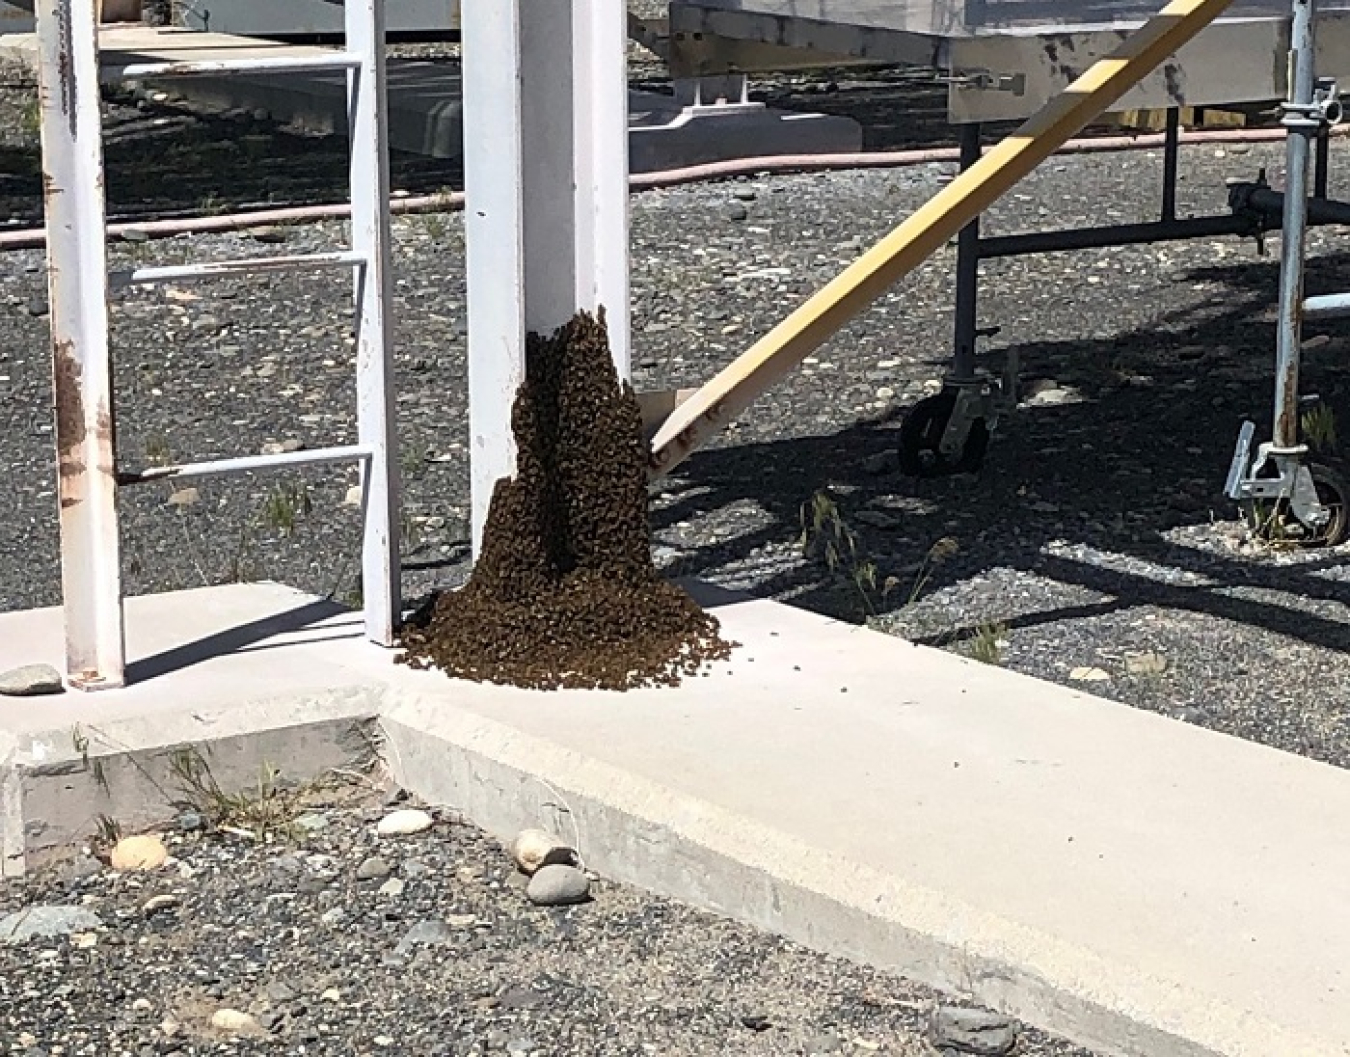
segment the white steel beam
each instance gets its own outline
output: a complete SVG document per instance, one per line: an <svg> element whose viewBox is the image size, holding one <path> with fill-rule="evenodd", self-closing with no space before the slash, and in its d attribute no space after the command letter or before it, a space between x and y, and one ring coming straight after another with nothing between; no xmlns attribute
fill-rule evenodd
<svg viewBox="0 0 1350 1057"><path fill-rule="evenodd" d="M393 337L389 319L392 300L391 227L389 209L390 178L387 142L387 101L384 0L345 0L346 49L361 60L348 77L352 252L364 262L355 272L356 361L359 445L372 453L361 465L363 531L361 584L366 637L379 644L392 647L401 615L401 566L399 540L400 478L393 387Z"/></svg>
<svg viewBox="0 0 1350 1057"><path fill-rule="evenodd" d="M125 646L121 589L109 348L108 293L103 164L95 0L39 0L36 6L45 215L57 458L62 578L66 639L66 677L72 687L91 690L123 686L125 679Z"/></svg>
<svg viewBox="0 0 1350 1057"><path fill-rule="evenodd" d="M605 311L614 361L622 379L629 378L628 203L626 38L627 16L625 0L495 0L464 4L462 15L472 513L473 552L478 555L492 490L499 479L515 475L515 448L510 426L511 405L524 375L525 333L548 333L567 322L578 310Z"/></svg>

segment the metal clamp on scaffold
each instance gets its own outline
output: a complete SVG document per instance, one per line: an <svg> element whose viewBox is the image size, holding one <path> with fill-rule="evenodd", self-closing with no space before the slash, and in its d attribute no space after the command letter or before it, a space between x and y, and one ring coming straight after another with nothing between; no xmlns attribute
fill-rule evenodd
<svg viewBox="0 0 1350 1057"><path fill-rule="evenodd" d="M1336 80L1332 78L1319 78L1316 83L1312 100L1305 103L1286 101L1280 104L1282 113L1281 124L1288 129L1311 129L1319 131L1335 127L1343 121L1343 112Z"/></svg>

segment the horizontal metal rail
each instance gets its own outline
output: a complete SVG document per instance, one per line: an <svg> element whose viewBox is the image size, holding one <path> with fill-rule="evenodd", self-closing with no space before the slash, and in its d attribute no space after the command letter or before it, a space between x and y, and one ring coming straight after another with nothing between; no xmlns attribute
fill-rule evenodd
<svg viewBox="0 0 1350 1057"><path fill-rule="evenodd" d="M369 445L350 445L346 446L225 459L150 468L139 471L119 471L116 476L118 485L130 485L168 479L181 479L277 469L289 466L320 464L354 460L369 460L374 453Z"/></svg>
<svg viewBox="0 0 1350 1057"><path fill-rule="evenodd" d="M1035 254L1122 246L1230 235L1252 235L1281 229L1283 194L1263 191L1253 193L1244 199L1243 208L1234 214L1027 233L981 238L977 245L977 256L981 260ZM1350 205L1335 200L1311 198L1308 203L1310 227L1350 225Z"/></svg>
<svg viewBox="0 0 1350 1057"><path fill-rule="evenodd" d="M1318 295L1307 298L1304 303L1303 315L1305 319L1326 319L1350 316L1350 293L1335 293L1337 294Z"/></svg>
<svg viewBox="0 0 1350 1057"><path fill-rule="evenodd" d="M110 273L110 282L116 287L172 281L191 280L205 280L228 276L276 271L353 267L366 263L366 256L356 251L339 251L328 253L239 259L184 265L149 267Z"/></svg>
<svg viewBox="0 0 1350 1057"><path fill-rule="evenodd" d="M142 80L181 77L247 74L297 74L356 69L361 65L360 57L344 52L306 57L274 57L133 63L122 66L108 65L103 70L103 79Z"/></svg>
<svg viewBox="0 0 1350 1057"><path fill-rule="evenodd" d="M1254 227L1250 217L1218 216L1050 231L980 238L977 253L981 260L1033 254L1153 243L1157 242L1253 233Z"/></svg>
<svg viewBox="0 0 1350 1057"><path fill-rule="evenodd" d="M1350 225L1350 203L1314 197L1309 197L1307 206L1309 222L1320 225L1332 224L1339 225ZM1258 187L1251 191L1247 200L1250 206L1265 213L1276 215L1283 215L1284 193L1267 188Z"/></svg>

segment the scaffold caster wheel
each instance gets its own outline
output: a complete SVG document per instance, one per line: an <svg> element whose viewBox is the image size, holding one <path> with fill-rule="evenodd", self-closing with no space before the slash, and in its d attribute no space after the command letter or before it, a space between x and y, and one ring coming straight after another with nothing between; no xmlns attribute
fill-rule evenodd
<svg viewBox="0 0 1350 1057"><path fill-rule="evenodd" d="M1303 523L1294 514L1287 498L1274 503L1257 501L1246 504L1246 514L1249 525L1256 535L1269 542L1310 548L1338 546L1350 538L1350 490L1340 475L1324 464L1309 463L1307 467L1312 477L1319 502L1330 511L1330 519L1320 527Z"/></svg>
<svg viewBox="0 0 1350 1057"><path fill-rule="evenodd" d="M988 449L989 429L984 417L972 419L964 444L956 454L946 454L941 449L941 442L957 404L958 392L953 388L948 388L933 396L925 398L916 403L902 423L899 432L898 459L901 471L910 476L931 477L979 471Z"/></svg>

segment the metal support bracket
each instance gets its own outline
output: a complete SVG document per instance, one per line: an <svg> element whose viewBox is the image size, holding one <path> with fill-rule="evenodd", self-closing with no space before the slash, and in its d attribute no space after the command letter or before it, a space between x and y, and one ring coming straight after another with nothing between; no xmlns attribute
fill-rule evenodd
<svg viewBox="0 0 1350 1057"><path fill-rule="evenodd" d="M1019 97L1026 94L1026 77L1025 73L1001 74L985 69L954 69L949 76L938 78L939 83L946 83L960 90L971 90L1005 92Z"/></svg>
<svg viewBox="0 0 1350 1057"><path fill-rule="evenodd" d="M1225 494L1235 502L1268 501L1272 502L1287 501L1293 516L1301 523L1319 531L1331 520L1331 510L1320 502L1311 471L1303 460L1308 448L1302 445L1282 449L1270 442L1259 444L1254 462L1250 457L1251 447L1255 432L1255 424L1247 420L1241 428L1225 488Z"/></svg>
<svg viewBox="0 0 1350 1057"><path fill-rule="evenodd" d="M1311 101L1304 103L1285 101L1279 105L1282 113L1281 124L1288 129L1310 129L1321 132L1337 126L1343 121L1343 111L1335 78L1319 78L1316 83Z"/></svg>
<svg viewBox="0 0 1350 1057"><path fill-rule="evenodd" d="M976 421L983 420L988 431L992 434L996 429L1001 418L1015 410L1018 400L1019 355L1013 348L1008 353L1002 376L996 380L987 376L949 377L944 380L944 387L955 392L956 401L939 445L940 454L954 460L965 449L971 429ZM1001 328L992 327L977 331L978 336L995 336Z"/></svg>

